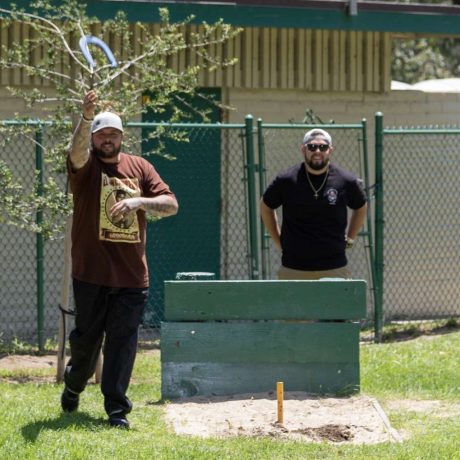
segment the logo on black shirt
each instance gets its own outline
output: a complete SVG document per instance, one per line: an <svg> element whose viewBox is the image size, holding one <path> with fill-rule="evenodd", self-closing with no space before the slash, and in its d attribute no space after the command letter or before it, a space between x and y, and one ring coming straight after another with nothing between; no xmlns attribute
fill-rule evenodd
<svg viewBox="0 0 460 460"><path fill-rule="evenodd" d="M328 201L330 205L335 205L337 202L338 195L338 191L336 189L332 188L326 190L326 194Z"/></svg>

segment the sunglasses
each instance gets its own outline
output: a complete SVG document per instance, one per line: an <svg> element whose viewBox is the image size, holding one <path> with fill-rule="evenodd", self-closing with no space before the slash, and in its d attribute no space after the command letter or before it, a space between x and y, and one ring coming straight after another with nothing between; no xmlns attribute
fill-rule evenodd
<svg viewBox="0 0 460 460"><path fill-rule="evenodd" d="M329 144L313 144L309 143L305 145L310 152L315 152L319 149L320 152L326 152L329 148L330 147Z"/></svg>

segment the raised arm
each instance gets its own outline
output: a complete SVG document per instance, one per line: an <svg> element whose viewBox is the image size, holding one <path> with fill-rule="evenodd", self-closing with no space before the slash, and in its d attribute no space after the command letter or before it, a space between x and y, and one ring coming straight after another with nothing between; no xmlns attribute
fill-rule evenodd
<svg viewBox="0 0 460 460"><path fill-rule="evenodd" d="M73 134L69 155L72 166L75 170L82 168L88 160L91 135L90 130L93 119L97 101L97 94L91 89L85 96L82 105L82 116Z"/></svg>

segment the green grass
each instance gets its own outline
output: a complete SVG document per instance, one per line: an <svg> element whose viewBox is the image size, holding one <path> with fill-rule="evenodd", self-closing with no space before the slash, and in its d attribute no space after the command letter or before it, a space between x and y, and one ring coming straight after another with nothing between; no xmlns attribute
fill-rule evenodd
<svg viewBox="0 0 460 460"><path fill-rule="evenodd" d="M401 459L460 460L460 362L459 358L460 332L452 332L444 335L424 336L402 342L361 345L362 393L377 398L386 412L394 428L408 437L402 444L386 443L375 445L353 446L305 443L264 438L205 439L177 436L164 424L164 404L160 402L160 363L157 355L140 351L128 394L135 404L130 418L133 428L127 432L107 427L102 398L98 386L90 384L82 397L81 410L74 414L63 414L58 406L62 385L43 382L43 375L53 376L53 371L0 371L0 456L1 460L48 459L234 459ZM441 400L448 409L447 414L440 414L435 411L415 411L398 404L398 400ZM42 376L34 382L33 377L21 384L26 374L30 377Z"/></svg>

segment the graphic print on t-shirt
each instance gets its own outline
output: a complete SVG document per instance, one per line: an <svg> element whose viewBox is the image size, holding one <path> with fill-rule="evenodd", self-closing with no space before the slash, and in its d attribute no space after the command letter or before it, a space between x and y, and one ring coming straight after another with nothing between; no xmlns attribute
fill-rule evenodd
<svg viewBox="0 0 460 460"><path fill-rule="evenodd" d="M99 236L100 240L115 242L137 243L140 242L139 225L136 211L125 217L118 216L114 218L110 214L110 210L115 203L127 198L137 197L141 196L138 178L126 178L122 179L108 176L102 172L101 183L100 208L99 228L100 228Z"/></svg>

